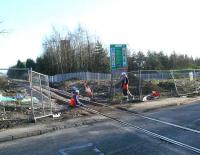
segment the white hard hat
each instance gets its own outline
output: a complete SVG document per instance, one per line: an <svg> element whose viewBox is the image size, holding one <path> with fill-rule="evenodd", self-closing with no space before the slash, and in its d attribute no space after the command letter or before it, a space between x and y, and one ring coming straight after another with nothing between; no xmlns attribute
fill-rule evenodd
<svg viewBox="0 0 200 155"><path fill-rule="evenodd" d="M124 72L122 72L121 75L122 76L126 75L126 73Z"/></svg>
<svg viewBox="0 0 200 155"><path fill-rule="evenodd" d="M76 93L79 94L79 90L75 90Z"/></svg>

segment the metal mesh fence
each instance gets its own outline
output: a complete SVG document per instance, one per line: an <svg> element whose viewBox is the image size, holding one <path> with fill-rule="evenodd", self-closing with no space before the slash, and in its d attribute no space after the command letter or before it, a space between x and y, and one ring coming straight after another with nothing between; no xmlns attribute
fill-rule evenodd
<svg viewBox="0 0 200 155"><path fill-rule="evenodd" d="M153 91L155 91L159 92L160 96L160 97L164 97L177 96L177 94L173 78L172 77L171 71L167 70L141 70L140 73L140 100L143 100L144 97L148 95L152 94Z"/></svg>
<svg viewBox="0 0 200 155"><path fill-rule="evenodd" d="M84 72L78 72L76 73L72 73L58 74L53 76L49 76L49 79L50 83L56 83L63 82L67 80L75 79L84 80L103 80L110 81L111 79L111 74L102 73L98 73Z"/></svg>
<svg viewBox="0 0 200 155"><path fill-rule="evenodd" d="M171 71L172 76L174 81L177 93L179 96L183 95L187 95L197 93L199 93L200 87L200 70L196 70L198 69L194 70L175 70Z"/></svg>
<svg viewBox="0 0 200 155"><path fill-rule="evenodd" d="M127 74L129 78L129 88L130 92L134 95L136 99L143 100L144 97L151 94L154 90L160 93L160 97L165 98L172 96L180 96L192 94L198 94L200 90L200 70L195 69L197 70L144 70L128 72Z"/></svg>
<svg viewBox="0 0 200 155"><path fill-rule="evenodd" d="M160 98L166 98L174 96L181 96L193 94L199 94L200 92L200 70L194 69L196 70L143 70L127 72L127 73L129 80L129 90L136 100L143 100L147 96L151 98L151 96L154 92L158 92ZM114 74L113 76L114 90L114 97L122 95L122 91L120 87L120 73L118 74Z"/></svg>
<svg viewBox="0 0 200 155"><path fill-rule="evenodd" d="M33 108L32 111L34 115L34 119L35 119L48 116L48 115L52 115L52 110L51 95L50 91L49 84L48 76L43 74L41 74L37 72L32 71L30 75L31 75L32 95L32 104Z"/></svg>

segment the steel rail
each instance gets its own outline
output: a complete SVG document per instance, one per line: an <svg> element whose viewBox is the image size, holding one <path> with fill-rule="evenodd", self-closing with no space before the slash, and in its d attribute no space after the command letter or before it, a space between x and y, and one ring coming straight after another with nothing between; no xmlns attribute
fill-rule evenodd
<svg viewBox="0 0 200 155"><path fill-rule="evenodd" d="M89 102L95 104L100 105L104 107L107 107L111 109L123 111L130 113L135 116L136 116L150 120L158 122L164 124L178 128L188 131L195 133L200 134L200 131L195 129L190 128L176 124L164 121L154 118L150 117L140 114L138 114L134 112L124 108L125 109L121 108L111 107L111 106L101 103L93 101L90 101L82 99L83 100L87 102ZM61 92L60 90L56 89L53 88L52 90L62 94L62 95L66 95L63 91Z"/></svg>

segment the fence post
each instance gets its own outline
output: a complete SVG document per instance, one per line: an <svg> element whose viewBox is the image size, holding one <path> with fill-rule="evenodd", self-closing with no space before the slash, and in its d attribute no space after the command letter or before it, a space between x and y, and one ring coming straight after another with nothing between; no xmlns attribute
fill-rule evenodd
<svg viewBox="0 0 200 155"><path fill-rule="evenodd" d="M43 115L45 115L44 104L43 100L42 87L41 79L41 75L39 73L39 78L40 86L40 90L42 102Z"/></svg>
<svg viewBox="0 0 200 155"><path fill-rule="evenodd" d="M31 95L31 105L32 115L32 119L35 120L34 111L33 99L33 95L32 84L32 69L31 67L29 71L30 73L29 72L30 79L29 77L30 81L30 85Z"/></svg>
<svg viewBox="0 0 200 155"><path fill-rule="evenodd" d="M179 94L176 83L174 76L173 70L170 70L170 73L173 79L175 87L176 92L179 97Z"/></svg>
<svg viewBox="0 0 200 155"><path fill-rule="evenodd" d="M195 86L195 92L197 93L198 88L197 79L196 72L194 68L194 74Z"/></svg>
<svg viewBox="0 0 200 155"><path fill-rule="evenodd" d="M46 78L48 85L48 90L49 94L50 108L50 114L54 113L52 112L52 108L51 95L49 83L49 79L48 76L46 76L47 80Z"/></svg>
<svg viewBox="0 0 200 155"><path fill-rule="evenodd" d="M139 100L141 100L142 96L141 92L142 94L141 89L141 70L137 71L139 72Z"/></svg>
<svg viewBox="0 0 200 155"><path fill-rule="evenodd" d="M110 97L112 101L114 96L113 91L113 72L111 70L111 79L110 92Z"/></svg>

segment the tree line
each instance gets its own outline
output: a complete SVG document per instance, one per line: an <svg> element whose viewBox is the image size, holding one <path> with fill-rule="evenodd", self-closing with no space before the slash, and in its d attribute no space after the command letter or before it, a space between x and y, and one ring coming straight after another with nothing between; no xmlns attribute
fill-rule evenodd
<svg viewBox="0 0 200 155"><path fill-rule="evenodd" d="M52 34L43 41L43 54L37 57L36 61L27 58L26 62L22 62L18 60L17 64L11 67L16 68L30 68L43 74L52 75L73 72L87 72L99 72L106 73L110 72L110 60L108 52L110 50L105 48L95 35L90 35L88 31L79 25L75 31L64 34L58 31L54 28ZM128 49L128 70L130 71L142 69L147 70L159 70L182 69L200 69L200 59L198 58L189 57L188 55L178 54L175 51L170 55L165 54L163 51L158 52L149 50L146 55L141 51L135 52Z"/></svg>
<svg viewBox="0 0 200 155"><path fill-rule="evenodd" d="M190 57L186 54L177 54L174 50L169 56L162 51L158 52L154 51L148 51L146 55L141 51L137 52L133 52L133 54L129 57L128 58L128 66L129 70L136 70L140 69L149 70L163 70L182 69L200 69L200 58L196 58Z"/></svg>

